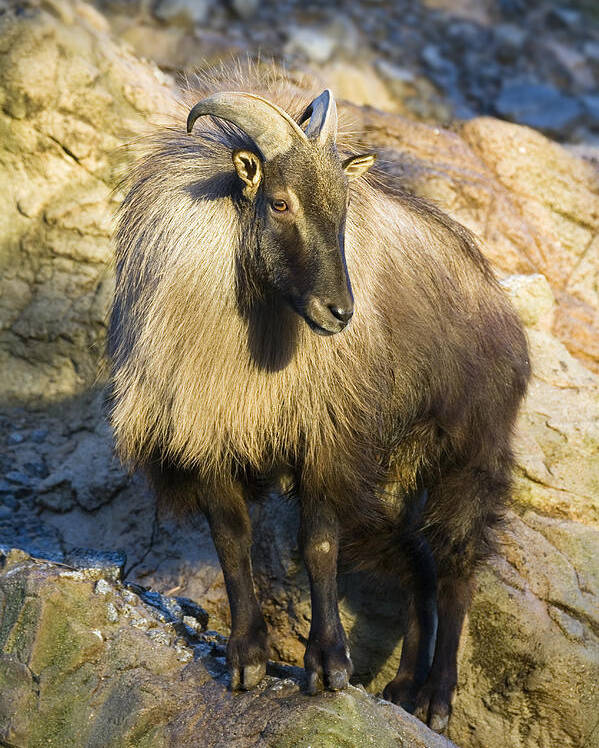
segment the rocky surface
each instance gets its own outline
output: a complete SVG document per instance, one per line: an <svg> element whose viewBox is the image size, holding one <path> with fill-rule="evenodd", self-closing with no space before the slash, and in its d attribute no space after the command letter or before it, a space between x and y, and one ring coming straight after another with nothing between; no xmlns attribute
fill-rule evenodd
<svg viewBox="0 0 599 748"><path fill-rule="evenodd" d="M111 284L109 217L122 196L112 190L130 155L117 147L172 107L172 80L113 39L107 20L86 3L57 1L0 12L0 179L7 206L0 219L0 445L0 545L21 547L34 555L67 564L81 563L81 547L116 553L101 573L115 580L123 567L126 581L152 588L153 593L128 591L144 619L153 616L154 593L183 596L202 605L210 616L209 627L225 635L228 623L224 584L205 522L197 518L183 526L156 515L153 501L140 478L127 476L112 455L111 438L102 417L101 395L94 387ZM460 682L448 734L459 746L524 748L598 745L599 591L599 332L598 312L599 186L597 167L532 130L486 117L474 119L448 130L397 115L410 108L386 86L389 112L342 104L343 126L356 130L406 188L435 202L475 232L520 312L530 339L534 378L518 426L518 469L514 507L504 533L502 553L482 570L460 653ZM89 634L69 694L88 678L97 701L76 701L95 726L106 717L122 735L192 741L193 720L206 725L213 714L198 693L213 689L220 707L232 720L240 702L225 692L221 663L220 677L210 675L212 664L178 661L177 645L195 658L200 641L170 639L153 662L135 625L116 650L115 621L104 638ZM275 659L300 665L309 627L309 593L296 544L297 524L295 510L274 497L254 508L256 581L271 631ZM398 665L402 627L401 612L389 590L356 574L340 578L343 621L349 633L358 682L377 694ZM15 577L51 590L64 584L83 589L93 617L100 614L92 582L59 574L59 568L17 557ZM18 699L2 715L26 714L41 683L54 694L51 668L38 684L28 669L11 660L5 672ZM198 38L198 23L166 2L160 13L172 15L150 28L184 57L183 32ZM283 719L299 722L300 696L292 694L284 706L267 684L259 694L265 716L279 710ZM104 630L104 617L93 623L65 590L57 609L72 611L74 631ZM388 66L398 63L384 52L362 76L365 103ZM350 88L356 72L333 54L319 69ZM125 716L110 712L122 688L135 693L140 709L125 706ZM242 49L244 38L225 24L212 40L218 56L223 38ZM106 663L118 651L120 675L102 680L91 663ZM109 18L123 37L135 29L114 3ZM331 700L317 713L336 724ZM169 720L171 705L183 705L180 718ZM348 709L366 697L351 690ZM157 683L167 683L175 695L167 698ZM234 3L241 17L252 3ZM190 615L179 602L173 616ZM113 581L110 595L126 593ZM69 722L56 711L53 724Z"/></svg>
<svg viewBox="0 0 599 748"><path fill-rule="evenodd" d="M599 140L599 13L593 0L570 2L506 0L396 0L391 3L350 0L334 3L304 3L297 0L240 0L228 3L211 0L137 0L125 3L115 0L97 0L119 35L131 43L140 55L156 60L162 68L173 71L188 70L231 54L261 54L295 66L307 66L329 83L345 98L392 112L403 112L417 118L446 122L481 115L494 115L532 126L564 141Z"/></svg>
<svg viewBox="0 0 599 748"><path fill-rule="evenodd" d="M82 391L96 376L111 288L111 216L118 203L118 195L112 192L118 180L123 161L118 150L128 138L142 134L152 116L166 109L168 86L158 69L137 59L110 39L107 21L89 5L82 3L49 3L42 6L9 4L0 14L0 189L4 198L0 220L0 360L0 403L23 397L53 399Z"/></svg>
<svg viewBox="0 0 599 748"><path fill-rule="evenodd" d="M378 746L382 748L449 748L452 744L397 707L369 696L361 689L350 687L346 692L308 697L301 692L301 671L271 663L266 679L252 692L230 693L227 686L223 636L206 630L207 618L204 612L181 611L178 601L165 598L159 607L104 573L98 566L73 568L33 559L17 549L0 556L0 740L4 745L37 747L42 746L200 746L208 748L222 746L290 748L304 746Z"/></svg>

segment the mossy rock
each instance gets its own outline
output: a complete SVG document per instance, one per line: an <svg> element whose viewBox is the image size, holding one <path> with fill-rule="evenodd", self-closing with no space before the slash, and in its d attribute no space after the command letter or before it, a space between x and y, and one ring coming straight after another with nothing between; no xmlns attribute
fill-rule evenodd
<svg viewBox="0 0 599 748"><path fill-rule="evenodd" d="M276 666L282 678L270 674L252 693L229 693L222 638L195 632L181 621L173 623L159 609L148 604L119 581L98 577L102 570L76 570L50 562L35 560L19 552L10 554L0 575L0 740L30 748L82 746L94 747L187 746L274 746L278 748L317 746L441 747L452 744L397 707L374 699L362 689L352 687L341 693L327 693L311 698L301 692L297 669Z"/></svg>

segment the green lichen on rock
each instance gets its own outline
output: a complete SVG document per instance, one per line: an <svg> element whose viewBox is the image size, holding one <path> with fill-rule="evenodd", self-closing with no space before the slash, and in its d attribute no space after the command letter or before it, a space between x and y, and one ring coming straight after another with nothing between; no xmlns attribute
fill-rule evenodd
<svg viewBox="0 0 599 748"><path fill-rule="evenodd" d="M557 742L565 748L597 745L597 704L599 700L599 642L596 617L596 596L591 576L588 581L579 576L555 538L565 538L563 547L571 551L571 535L577 533L579 546L573 556L584 557L599 544L599 531L590 527L578 532L575 523L539 517L529 511L521 520L513 516L504 540L503 557L496 559L478 575L478 591L470 611L461 654L462 667L458 685L460 705L453 715L450 733L453 737L469 735L468 745L478 748L500 748L505 745L553 746ZM486 719L478 719L481 709L481 692ZM505 714L512 718L506 726Z"/></svg>
<svg viewBox="0 0 599 748"><path fill-rule="evenodd" d="M434 745L441 748L452 744L441 736L427 736L427 742L423 742L420 725L416 719L407 716L400 727L394 708L388 704L394 711L390 715L380 701L379 705L363 691L351 687L350 690L333 694L326 694L315 704L307 703L300 719L294 720L292 725L270 738L268 745L274 748L304 748L311 746L322 748L350 748L374 746L378 748L417 748L417 746Z"/></svg>
<svg viewBox="0 0 599 748"><path fill-rule="evenodd" d="M4 632L4 642L0 650L0 741L32 748L68 748L74 746L129 748L171 746L289 746L353 746L357 745L442 747L450 744L395 706L378 704L362 690L351 687L347 692L310 698L301 693L297 681L269 676L253 693L229 693L221 644L213 654L211 640L189 629L185 640L179 634L180 626L167 621L164 614L117 581L105 579L93 580L85 570L70 570L63 566L21 556L19 564L7 563L0 575L0 600L4 601L0 630ZM109 605L117 615L105 615Z"/></svg>
<svg viewBox="0 0 599 748"><path fill-rule="evenodd" d="M18 643L15 639L15 625L22 615L25 602L25 598L26 592L24 583L22 579L17 577L14 581L6 586L2 600L2 619L0 623L0 647L5 648L10 652L14 647L18 647ZM12 640L9 642L9 636Z"/></svg>

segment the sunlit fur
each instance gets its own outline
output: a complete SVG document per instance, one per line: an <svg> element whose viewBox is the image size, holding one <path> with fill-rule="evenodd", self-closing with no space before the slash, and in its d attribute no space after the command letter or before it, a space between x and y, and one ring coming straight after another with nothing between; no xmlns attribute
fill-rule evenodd
<svg viewBox="0 0 599 748"><path fill-rule="evenodd" d="M116 237L117 287L109 334L109 352L112 360L111 419L120 455L133 467L147 468L156 463L179 466L208 486L218 486L244 474L267 475L288 466L304 494L336 504L342 516L370 522L399 513L406 495L421 485L434 486L424 521L440 548L449 536L448 552L475 534L475 555L482 555L487 533L507 497L511 465L510 432L528 377L527 345L517 318L468 232L432 207L385 184L381 173L351 182L345 241L347 266L355 300L355 315L346 330L325 339L314 334L303 319L275 296L262 298L252 285L253 229L244 220L239 204L240 185L230 157L235 148L251 148L251 142L234 128L204 117L190 138L185 132L186 107L181 106L172 127L159 129L144 145L145 154L133 171L119 216ZM250 90L266 97L297 118L317 91L302 91L280 77L265 81L253 70L190 81L185 101L192 104L217 90ZM477 474L471 492L442 492L443 476L458 465ZM480 474L488 474L493 485L488 497L479 496ZM337 144L342 157L353 151L341 132ZM306 175L321 189L319 173Z"/></svg>

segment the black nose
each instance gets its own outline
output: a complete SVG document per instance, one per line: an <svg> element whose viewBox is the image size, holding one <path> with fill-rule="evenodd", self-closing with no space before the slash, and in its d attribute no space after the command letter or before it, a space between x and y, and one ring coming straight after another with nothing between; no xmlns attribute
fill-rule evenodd
<svg viewBox="0 0 599 748"><path fill-rule="evenodd" d="M329 309L333 316L342 322L347 324L353 315L353 308L341 308L334 305L330 305Z"/></svg>

